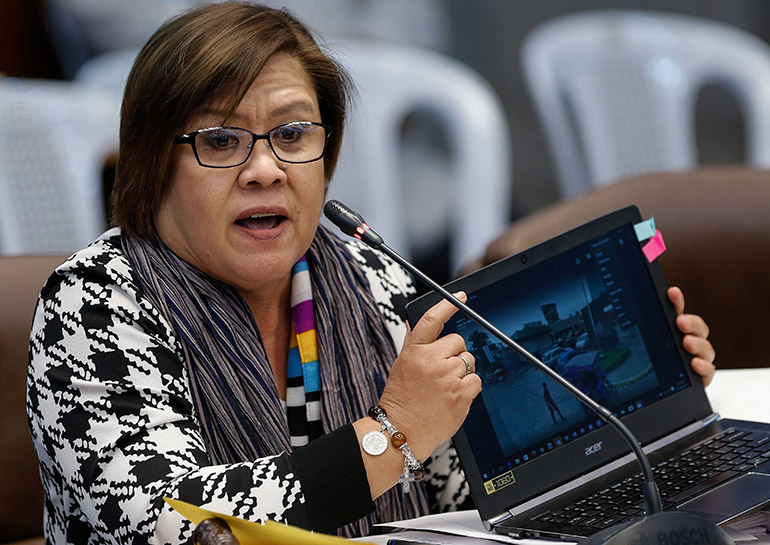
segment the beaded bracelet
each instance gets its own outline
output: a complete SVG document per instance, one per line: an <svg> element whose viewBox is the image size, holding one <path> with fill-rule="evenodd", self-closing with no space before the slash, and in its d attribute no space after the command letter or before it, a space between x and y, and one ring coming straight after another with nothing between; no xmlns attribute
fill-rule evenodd
<svg viewBox="0 0 770 545"><path fill-rule="evenodd" d="M395 428L387 418L385 411L378 404L369 409L368 413L371 418L381 424L381 430L368 432L362 439L362 446L365 452L371 455L379 455L385 452L388 442L383 432L387 430L391 437L390 442L403 453L405 460L403 473L398 478L398 482L402 484L404 493L409 493L412 482L417 482L423 479L425 472L424 466L415 458L408 445L406 436Z"/></svg>

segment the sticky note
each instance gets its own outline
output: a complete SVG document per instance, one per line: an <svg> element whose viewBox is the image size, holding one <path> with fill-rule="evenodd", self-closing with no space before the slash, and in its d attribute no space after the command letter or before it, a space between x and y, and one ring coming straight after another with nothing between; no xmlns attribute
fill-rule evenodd
<svg viewBox="0 0 770 545"><path fill-rule="evenodd" d="M656 229L654 216L649 219L638 223L634 225L634 228L638 241L642 241L651 238L656 234Z"/></svg>
<svg viewBox="0 0 770 545"><path fill-rule="evenodd" d="M658 230L656 230L654 235L642 248L642 250L649 262L651 263L666 250L666 246L663 240L662 233Z"/></svg>

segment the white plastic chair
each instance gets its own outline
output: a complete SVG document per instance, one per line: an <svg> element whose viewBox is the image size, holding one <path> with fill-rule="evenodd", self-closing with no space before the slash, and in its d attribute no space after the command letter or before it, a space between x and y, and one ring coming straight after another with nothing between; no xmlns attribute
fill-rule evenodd
<svg viewBox="0 0 770 545"><path fill-rule="evenodd" d="M93 240L106 226L101 184L103 167L108 156L117 150L119 107L111 94L66 82L9 78L0 81L0 202L0 254L26 254L75 251Z"/></svg>
<svg viewBox="0 0 770 545"><path fill-rule="evenodd" d="M480 255L488 242L501 232L509 220L512 187L509 134L503 110L491 87L477 74L460 62L428 50L385 43L348 40L335 52L354 78L358 95L352 110L337 169L330 186L329 197L337 198L362 214L369 224L383 236L387 244L407 258L430 239L443 236L445 227L449 230L450 265L455 273L465 263ZM426 111L437 119L449 146L448 156L423 147L416 149L403 139L403 125L409 114Z"/></svg>
<svg viewBox="0 0 770 545"><path fill-rule="evenodd" d="M92 58L81 65L75 74L73 79L78 84L92 87L112 93L115 101L120 105L127 78L140 49L134 48L126 48L113 50Z"/></svg>
<svg viewBox="0 0 770 545"><path fill-rule="evenodd" d="M733 94L741 109L747 130L746 162L756 166L770 166L770 47L759 39L739 29L715 22L681 15L635 11L598 11L563 16L536 27L525 39L522 56L525 78L544 127L554 159L563 195L573 196L597 185L605 185L625 176L651 171L688 169L696 165L695 104L699 91L709 83L722 84Z"/></svg>

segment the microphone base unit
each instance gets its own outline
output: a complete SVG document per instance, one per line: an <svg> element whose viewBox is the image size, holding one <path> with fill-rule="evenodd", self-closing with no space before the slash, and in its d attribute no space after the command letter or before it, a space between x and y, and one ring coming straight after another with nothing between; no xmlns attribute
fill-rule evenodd
<svg viewBox="0 0 770 545"><path fill-rule="evenodd" d="M615 525L590 536L580 541L577 545L734 545L733 539L721 528L712 522L693 514L681 511L671 511L649 515L641 519L636 519L626 523Z"/></svg>

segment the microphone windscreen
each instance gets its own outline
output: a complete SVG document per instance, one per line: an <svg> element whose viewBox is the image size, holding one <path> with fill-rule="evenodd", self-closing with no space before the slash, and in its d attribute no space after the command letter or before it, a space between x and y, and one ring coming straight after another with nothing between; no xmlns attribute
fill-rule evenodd
<svg viewBox="0 0 770 545"><path fill-rule="evenodd" d="M367 225L360 214L357 213L339 201L331 199L324 204L324 213L326 217L344 233L350 236L357 238L372 247L379 248L383 243L382 238Z"/></svg>
<svg viewBox="0 0 770 545"><path fill-rule="evenodd" d="M336 224L335 219L341 215L346 210L352 213L344 204L337 200L331 199L326 202L323 208L324 214L329 220Z"/></svg>

